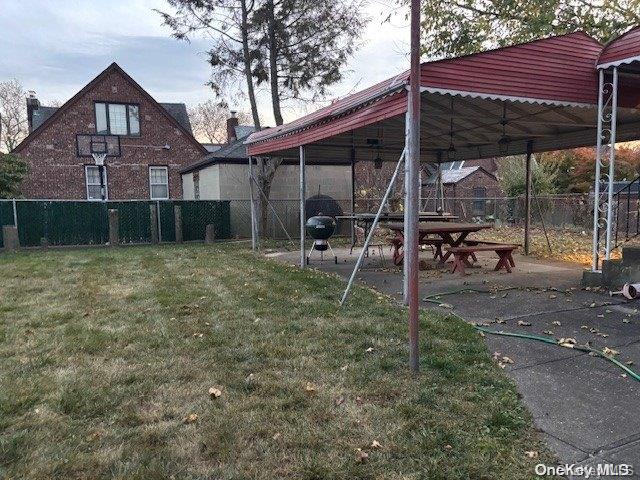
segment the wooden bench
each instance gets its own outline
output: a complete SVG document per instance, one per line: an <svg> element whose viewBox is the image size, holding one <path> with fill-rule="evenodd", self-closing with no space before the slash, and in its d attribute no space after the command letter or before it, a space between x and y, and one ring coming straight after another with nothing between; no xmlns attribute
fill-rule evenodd
<svg viewBox="0 0 640 480"><path fill-rule="evenodd" d="M439 258L442 263L444 257L442 247L444 243L443 239L430 237L431 238L424 238L420 240L420 246L431 246L434 260ZM396 237L388 238L388 242L393 248L393 259L394 265L398 266L402 264L404 256L403 249L403 241Z"/></svg>
<svg viewBox="0 0 640 480"><path fill-rule="evenodd" d="M469 260L469 256L474 261L478 261L474 253L484 251L493 251L498 255L499 259L493 271L498 271L504 268L508 273L512 272L511 268L516 266L512 254L514 250L518 248L518 244L505 244L499 243L468 240L461 246L448 248L447 252L455 257L451 269L452 273L458 272L462 275L466 274L465 268L474 266Z"/></svg>

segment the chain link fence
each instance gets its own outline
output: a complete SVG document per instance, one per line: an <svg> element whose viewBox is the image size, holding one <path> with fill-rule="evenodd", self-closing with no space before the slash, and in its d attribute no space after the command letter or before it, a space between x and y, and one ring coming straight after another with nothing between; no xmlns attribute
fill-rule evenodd
<svg viewBox="0 0 640 480"><path fill-rule="evenodd" d="M109 227L108 210L118 210L118 230L120 243L127 244L150 243L156 239L160 242L176 242L176 207L180 206L182 237L183 241L201 241L205 239L206 227L210 224L214 225L216 239L231 239L230 201L192 201L174 200L152 201L139 200L133 201L88 201L20 200L0 200L0 226L17 226L20 247L79 245L99 245L109 243ZM0 227L0 249L4 246L3 235Z"/></svg>
<svg viewBox="0 0 640 480"><path fill-rule="evenodd" d="M235 238L246 239L251 237L251 200L195 201L172 200L164 201L110 201L104 202L80 201L0 200L0 226L11 225L17 220L21 246L60 245L83 245L104 244L108 242L108 209L116 209L119 213L119 234L121 244L151 243L153 226L150 211L155 208L158 220L156 228L160 242L174 242L176 238L175 225L175 206L181 206L183 239L187 241L204 240L206 224L215 224L217 238ZM532 196L532 225L543 224L549 228L566 228L591 231L592 226L593 198L588 194ZM444 204L444 210L459 217L459 221L490 221L500 225L523 225L525 217L525 196L514 197L476 198L446 198ZM287 234L295 239L299 236L299 200L295 199L271 200L267 209L265 233L262 238L287 239ZM357 198L355 212L376 212L380 203L379 198ZM351 212L351 199L331 199L334 214ZM344 221L338 224L338 235L350 235L351 223ZM421 210L436 210L433 198L421 200ZM307 217L317 212L322 206L311 204L307 200ZM388 206L387 211L402 212L402 202L395 202ZM0 228L0 249L4 245Z"/></svg>
<svg viewBox="0 0 640 480"><path fill-rule="evenodd" d="M589 194L568 194L558 195L531 196L531 220L532 224L544 222L545 226L560 228L591 229L593 221L593 196ZM494 221L500 224L523 225L525 221L525 199L524 195L515 197L471 198L472 197L444 198L444 211L457 216L460 221ZM375 212L380 204L380 199L357 199L356 204L356 211L369 212ZM433 198L421 200L421 211L436 211L438 206ZM389 211L399 212L403 211L402 203L389 205Z"/></svg>

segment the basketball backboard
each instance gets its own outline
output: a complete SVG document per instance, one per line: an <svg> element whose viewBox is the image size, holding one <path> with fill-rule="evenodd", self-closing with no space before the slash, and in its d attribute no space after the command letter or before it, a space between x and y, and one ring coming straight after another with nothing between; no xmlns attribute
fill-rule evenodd
<svg viewBox="0 0 640 480"><path fill-rule="evenodd" d="M77 155L80 157L95 157L95 155L110 157L118 157L121 155L120 142L120 137L116 135L86 134L78 134L76 137Z"/></svg>

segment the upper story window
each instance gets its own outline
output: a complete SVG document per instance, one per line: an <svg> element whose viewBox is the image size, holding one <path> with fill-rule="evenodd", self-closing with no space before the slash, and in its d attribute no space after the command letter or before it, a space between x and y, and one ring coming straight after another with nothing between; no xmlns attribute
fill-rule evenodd
<svg viewBox="0 0 640 480"><path fill-rule="evenodd" d="M139 106L135 104L112 103L98 102L95 103L96 133L101 134L132 136L140 136Z"/></svg>

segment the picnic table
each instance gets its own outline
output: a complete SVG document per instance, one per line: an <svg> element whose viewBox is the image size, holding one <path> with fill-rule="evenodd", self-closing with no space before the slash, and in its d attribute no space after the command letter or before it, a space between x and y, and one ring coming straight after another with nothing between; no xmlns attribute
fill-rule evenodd
<svg viewBox="0 0 640 480"><path fill-rule="evenodd" d="M421 222L419 225L419 232L418 245L427 245L435 247L434 258L438 258L444 263L453 252L448 251L443 254L442 249L443 244L452 247L458 247L463 244L468 235L486 229L494 228L492 224L488 223L434 222ZM396 234L391 242L394 248L393 260L395 265L401 265L404 255L403 251L404 239L404 224L399 222L388 222L384 225Z"/></svg>
<svg viewBox="0 0 640 480"><path fill-rule="evenodd" d="M376 216L376 213L347 213L347 214L335 216L336 220L345 220L353 222L364 230L364 238L366 239ZM459 218L448 213L428 212L419 212L419 222L445 222L457 220ZM404 218L404 213L400 212L383 212L380 217L379 222L401 222ZM357 243L357 239L355 235L350 250L351 254Z"/></svg>

